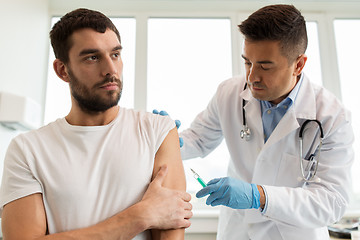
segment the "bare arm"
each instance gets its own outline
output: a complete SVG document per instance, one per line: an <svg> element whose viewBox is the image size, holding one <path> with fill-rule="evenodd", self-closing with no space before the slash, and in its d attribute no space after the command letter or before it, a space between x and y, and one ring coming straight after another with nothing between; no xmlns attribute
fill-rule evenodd
<svg viewBox="0 0 360 240"><path fill-rule="evenodd" d="M42 195L38 193L14 201L6 205L5 205L2 216L2 227L4 239L10 240L15 239L77 239L130 239L147 228L147 221L142 217L143 207L140 203L132 206L118 214L102 222L90 227L46 236L47 229L46 216L42 199Z"/></svg>
<svg viewBox="0 0 360 240"><path fill-rule="evenodd" d="M155 157L154 170L154 175L159 169L161 165L167 165L168 169L168 174L165 179L162 186L167 188L174 189L182 191L186 191L186 182L185 177L184 170L181 158L179 144L179 138L176 126L175 128L171 130L165 139L157 152ZM175 240L180 239L184 239L184 233L185 231L183 227L182 229L170 230L162 231L164 230L152 230L152 235L154 240L158 240L159 239L163 240L168 239ZM179 210L183 210L185 208L184 203L179 202ZM191 210L191 204L187 207L190 208Z"/></svg>

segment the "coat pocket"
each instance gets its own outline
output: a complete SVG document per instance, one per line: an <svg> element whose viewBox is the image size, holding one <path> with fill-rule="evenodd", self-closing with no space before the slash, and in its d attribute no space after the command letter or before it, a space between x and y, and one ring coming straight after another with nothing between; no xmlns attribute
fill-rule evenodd
<svg viewBox="0 0 360 240"><path fill-rule="evenodd" d="M276 186L301 187L303 185L301 169L300 164L300 156L296 156L286 153L285 152L282 156L279 166L278 172L275 183ZM304 168L308 162L303 159Z"/></svg>

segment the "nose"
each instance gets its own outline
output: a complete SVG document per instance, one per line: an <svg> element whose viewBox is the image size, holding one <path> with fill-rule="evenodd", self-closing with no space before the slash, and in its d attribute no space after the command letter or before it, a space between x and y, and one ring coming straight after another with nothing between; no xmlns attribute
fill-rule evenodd
<svg viewBox="0 0 360 240"><path fill-rule="evenodd" d="M250 83L256 82L260 81L260 76L259 78L258 72L254 66L251 66L248 70L247 82L248 81Z"/></svg>
<svg viewBox="0 0 360 240"><path fill-rule="evenodd" d="M102 74L103 76L110 75L110 76L117 75L121 70L122 72L122 63L121 59L119 59L115 60L110 57L106 57L108 58L105 58L102 64Z"/></svg>

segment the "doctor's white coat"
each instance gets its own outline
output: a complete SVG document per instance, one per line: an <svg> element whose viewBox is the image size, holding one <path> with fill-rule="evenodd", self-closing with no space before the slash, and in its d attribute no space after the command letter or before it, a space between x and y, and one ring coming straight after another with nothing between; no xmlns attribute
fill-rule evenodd
<svg viewBox="0 0 360 240"><path fill-rule="evenodd" d="M304 239L329 239L328 231L326 226L340 219L344 213L348 202L351 189L351 182L350 169L354 158L352 146L354 138L350 120L350 114L330 92L319 86L313 85L305 75L296 100L281 120L265 144L261 116L261 109L259 101L252 97L250 90L243 90L245 82L245 77L237 77L227 80L220 84L216 93L205 110L196 117L189 129L183 131L180 135L184 140L184 145L181 150L182 158L186 159L206 156L225 139L231 157L228 170L228 176L240 179L247 182L262 185L268 194L266 211L263 215L258 209L244 210L237 210L222 206L220 213L217 240L239 240L246 239L257 240L272 239L276 240L287 239L291 240ZM299 130L303 122L308 119L316 119L321 122L324 132L323 144L320 154L317 176L321 179L320 183L311 183L305 187L297 178L301 176L299 145ZM319 143L317 136L318 127L317 123L309 123L304 133L303 158L307 158L310 154L314 152ZM247 123L252 132L250 142L240 138L242 127L242 99L246 100L245 110Z"/></svg>

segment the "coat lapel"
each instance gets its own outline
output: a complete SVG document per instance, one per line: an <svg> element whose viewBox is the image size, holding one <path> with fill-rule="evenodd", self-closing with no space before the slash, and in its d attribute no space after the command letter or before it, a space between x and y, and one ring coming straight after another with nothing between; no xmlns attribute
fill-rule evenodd
<svg viewBox="0 0 360 240"><path fill-rule="evenodd" d="M247 123L250 128L252 132L252 136L263 136L259 139L255 139L258 146L262 146L262 152L272 145L277 143L281 139L285 137L290 133L298 129L302 123L304 119L316 119L316 103L315 94L310 81L304 73L303 80L300 87L298 94L293 104L278 124L271 135L264 146L264 140L263 127L261 117L261 108L258 100L254 98L248 88L240 93L240 97L246 101L245 110Z"/></svg>

